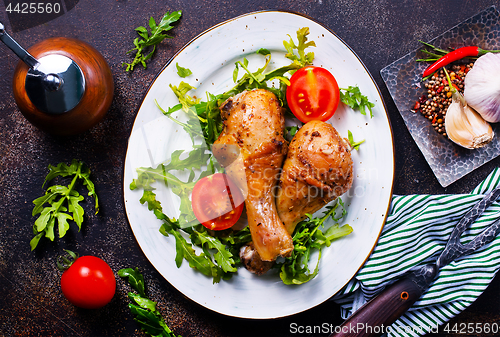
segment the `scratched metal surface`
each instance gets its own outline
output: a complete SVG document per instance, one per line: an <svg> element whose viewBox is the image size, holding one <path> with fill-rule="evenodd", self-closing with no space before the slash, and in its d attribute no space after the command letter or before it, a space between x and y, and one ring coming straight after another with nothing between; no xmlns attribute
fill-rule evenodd
<svg viewBox="0 0 500 337"><path fill-rule="evenodd" d="M176 51L200 33L214 25L246 12L268 9L282 9L300 12L326 25L349 45L365 64L379 86L386 103L394 132L396 159L396 174L394 193L463 193L469 191L500 163L497 157L446 188L441 186L408 131L380 75L380 69L419 47L418 39L429 40L491 5L500 6L500 1L482 0L472 1L328 0L259 0L242 2L222 0L146 1L99 1L81 0L63 15L35 27L12 33L13 37L27 47L52 36L64 36L80 39L92 45L104 55L112 70L116 87L113 103L104 120L91 130L73 137L55 137L41 132L24 119L14 101L11 82L17 58L0 45L0 190L2 199L0 209L0 336L142 336L127 307L129 287L121 280L117 279L117 292L111 303L99 310L81 310L68 304L59 289L60 272L55 268L55 259L65 248L102 257L116 271L121 268L138 266L144 274L150 297L156 301L168 324L178 335L187 336L325 336L325 333L295 333L291 326L313 327L341 323L338 305L329 301L303 313L276 320L256 321L230 318L216 314L188 300L161 277L145 258L133 236L125 216L122 195L123 162L129 135L142 95L157 73ZM34 253L29 250L29 242L32 237L32 201L43 193L42 185L49 163L70 162L74 157L83 160L91 168L101 207L98 214L94 214L91 201L84 202L86 212L82 231L78 232L72 227L68 236L53 243L44 241ZM125 73L121 63L131 59L125 53L133 48L134 28L146 24L150 15L159 19L165 11L184 10L181 22L171 31L173 38L162 43L146 70L139 67L131 74ZM472 306L452 320L451 324L499 322L500 282L497 278ZM10 29L4 5L0 4L0 20Z"/></svg>

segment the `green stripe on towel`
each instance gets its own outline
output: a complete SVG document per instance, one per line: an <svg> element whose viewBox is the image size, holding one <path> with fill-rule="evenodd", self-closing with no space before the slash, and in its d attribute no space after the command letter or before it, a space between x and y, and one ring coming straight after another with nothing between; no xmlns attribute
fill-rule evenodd
<svg viewBox="0 0 500 337"><path fill-rule="evenodd" d="M421 195L393 196L390 212L378 243L369 259L353 280L332 299L340 304L342 317L345 318L389 284L412 267L434 262L444 247L452 230L463 215L488 192L500 185L500 169L496 168L484 181L477 186L471 194L455 195ZM470 255L462 257L442 268L438 276L426 293L416 302L412 308L393 324L388 336L414 337L423 335L457 315L471 304L486 288L500 268L500 235L495 240ZM464 242L473 238L500 217L500 201L496 201L464 234Z"/></svg>

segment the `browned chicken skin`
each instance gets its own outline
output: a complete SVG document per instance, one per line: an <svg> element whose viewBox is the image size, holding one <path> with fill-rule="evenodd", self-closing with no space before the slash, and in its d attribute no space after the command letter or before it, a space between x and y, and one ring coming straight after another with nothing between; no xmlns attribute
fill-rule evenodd
<svg viewBox="0 0 500 337"><path fill-rule="evenodd" d="M296 224L306 218L306 213L312 214L334 199L345 193L352 186L353 178L353 163L351 158L349 142L341 137L332 125L319 121L310 121L301 127L290 143L280 180L280 188L278 192L277 203L278 213L288 232L293 234Z"/></svg>
<svg viewBox="0 0 500 337"><path fill-rule="evenodd" d="M266 90L257 89L250 91L245 91L227 100L221 107L221 113L224 124L224 128L218 139L213 145L212 150L214 155L245 196L245 203L249 227L252 237L253 245L262 261L273 261L279 256L288 256L294 248L290 234L283 225L278 216L275 200L275 190L281 167L287 151L287 145L283 136L285 120L281 106L274 94Z"/></svg>

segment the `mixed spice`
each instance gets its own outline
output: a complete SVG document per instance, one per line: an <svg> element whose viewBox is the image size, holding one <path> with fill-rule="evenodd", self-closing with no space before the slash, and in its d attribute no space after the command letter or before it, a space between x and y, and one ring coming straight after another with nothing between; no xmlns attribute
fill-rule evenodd
<svg viewBox="0 0 500 337"><path fill-rule="evenodd" d="M424 85L426 92L415 102L411 111L416 113L418 112L431 122L435 130L440 134L447 137L445 129L445 120L446 112L452 100L452 93L445 74L442 68L441 68L425 81ZM465 75L472 69L473 63L469 63L465 64L455 65L450 66L448 70L452 83L459 92L463 94Z"/></svg>

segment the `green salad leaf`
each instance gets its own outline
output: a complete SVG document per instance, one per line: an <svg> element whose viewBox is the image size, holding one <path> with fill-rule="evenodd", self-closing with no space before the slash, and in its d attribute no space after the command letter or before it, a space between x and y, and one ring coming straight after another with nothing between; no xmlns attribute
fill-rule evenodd
<svg viewBox="0 0 500 337"><path fill-rule="evenodd" d="M365 142L365 140L359 141L354 141L352 133L349 129L348 131L348 139L350 144L353 149L358 150L360 145Z"/></svg>
<svg viewBox="0 0 500 337"><path fill-rule="evenodd" d="M284 46L287 51L286 57L294 62L294 64L298 64L300 69L301 68L313 63L314 58L314 53L310 52L306 53L305 49L309 47L317 47L314 41L308 41L309 29L308 27L302 27L297 32L298 45L296 45L291 37L289 41L283 41Z"/></svg>
<svg viewBox="0 0 500 337"><path fill-rule="evenodd" d="M156 104L160 111L171 120L182 127L190 136L194 146L196 137L203 137L207 146L211 146L219 136L223 128L223 124L218 107L222 103L221 98L224 95L213 95L207 92L207 101L195 100L187 93L195 88L186 83L182 82L178 87L170 85L172 89L179 99L180 103L165 111L156 101ZM187 123L181 122L171 115L173 113L182 109L189 117Z"/></svg>
<svg viewBox="0 0 500 337"><path fill-rule="evenodd" d="M338 222L346 216L346 210L342 201L339 197L333 206L326 206L326 211L322 218L313 218L312 214L307 214L307 218L299 223L296 228L292 237L294 246L291 257L286 258L284 262L277 264L280 269L280 277L284 284L290 285L295 284L302 284L309 281L315 277L319 270L319 265L322 248L330 245L333 240L351 233L354 230L348 225L339 226ZM309 265L311 254L315 249L319 251L319 254L315 269L311 272L309 269ZM323 232L320 227L324 227L324 222L331 218L336 223Z"/></svg>
<svg viewBox="0 0 500 337"><path fill-rule="evenodd" d="M153 191L156 189L151 185L157 181L163 182L167 187L171 188L174 193L180 197L180 208L181 212L178 221L180 227L187 227L191 226L197 222L191 207L190 195L196 183L194 179L195 175L194 171L199 170L210 161L211 154L206 152L204 148L200 146L195 146L195 148L189 152L185 159L179 159L184 150L178 150L173 153L169 164L161 164L154 168L148 168L146 167L137 169L138 177L131 182L130 187L133 190L140 188L144 190L143 195L140 200L141 204L147 204L149 210L157 210L161 211L161 206L157 200ZM186 171L190 172L187 181L183 181L175 174L169 171ZM210 165L201 173L200 178L214 173L215 167Z"/></svg>
<svg viewBox="0 0 500 337"><path fill-rule="evenodd" d="M177 73L180 76L178 77L184 78L189 76L192 75L192 71L190 69L181 67L178 63L176 63Z"/></svg>
<svg viewBox="0 0 500 337"><path fill-rule="evenodd" d="M127 52L128 53L136 52L134 59L131 63L123 62L122 66L126 66L126 71L132 71L137 64L141 64L146 70L147 66L146 61L148 61L153 55L156 49L156 46L166 38L173 38L165 33L175 27L171 25L178 21L182 15L182 11L176 11L171 13L166 12L162 18L160 23L156 24L155 20L152 16L149 21L150 34L146 27L140 26L135 29L139 37L133 41L135 48ZM146 50L150 50L148 54L144 54Z"/></svg>
<svg viewBox="0 0 500 337"><path fill-rule="evenodd" d="M175 262L178 267L182 266L183 259L187 261L191 267L205 275L213 278L214 283L230 277L232 273L236 272L236 267L239 260L235 254L240 246L252 239L246 235L247 241L241 240L232 241L213 236L199 223L194 215L189 197L196 182L193 179L195 170L199 170L210 161L210 154L204 152L201 147L195 147L184 160L179 158L183 150L175 151L172 155L170 162L166 164L161 164L156 168L137 168L138 176L129 186L133 190L141 188L144 192L140 200L141 204L147 204L149 210L153 211L156 217L163 222L159 232L166 236L174 236L176 244L176 253ZM153 183L162 182L181 198L180 214L177 220L164 214L161 203L157 200ZM189 175L189 179L185 182L169 171L180 171L187 170L194 173ZM210 165L200 174L200 178L215 172L215 165ZM183 236L182 232L189 236L190 242ZM195 245L202 251L197 252Z"/></svg>
<svg viewBox="0 0 500 337"><path fill-rule="evenodd" d="M143 275L140 273L138 268L125 268L118 271L118 275L128 281L132 288L139 293L128 292L128 296L132 303L129 303L129 308L134 316L134 320L138 323L142 330L149 335L153 336L172 337L182 337L179 335L175 335L165 322L161 314L156 307L157 303L148 298L145 293L145 287Z"/></svg>
<svg viewBox="0 0 500 337"><path fill-rule="evenodd" d="M88 196L95 198L95 209L97 214L99 209L98 199L93 182L90 179L90 169L85 166L83 162L74 159L69 166L64 163L60 163L56 166L48 165L49 171L42 186L43 186L57 177L63 177L74 176L68 186L58 185L53 185L48 187L44 195L38 198L33 201L34 207L32 212L32 216L39 215L34 224L33 231L35 236L30 242L31 250L34 250L43 236L47 237L49 240L54 241L55 235L55 226L57 226L60 238L64 236L71 226L68 221L73 220L77 225L80 231L83 222L84 210L80 203L84 198L76 189L76 185L77 181L82 181L83 185L87 187Z"/></svg>
<svg viewBox="0 0 500 337"><path fill-rule="evenodd" d="M350 86L347 88L340 88L340 98L342 102L350 107L355 110L359 110L361 114L366 115L367 109L370 113L370 117L373 118L373 113L372 109L376 105L368 100L367 96L363 95L362 94L358 86Z"/></svg>

